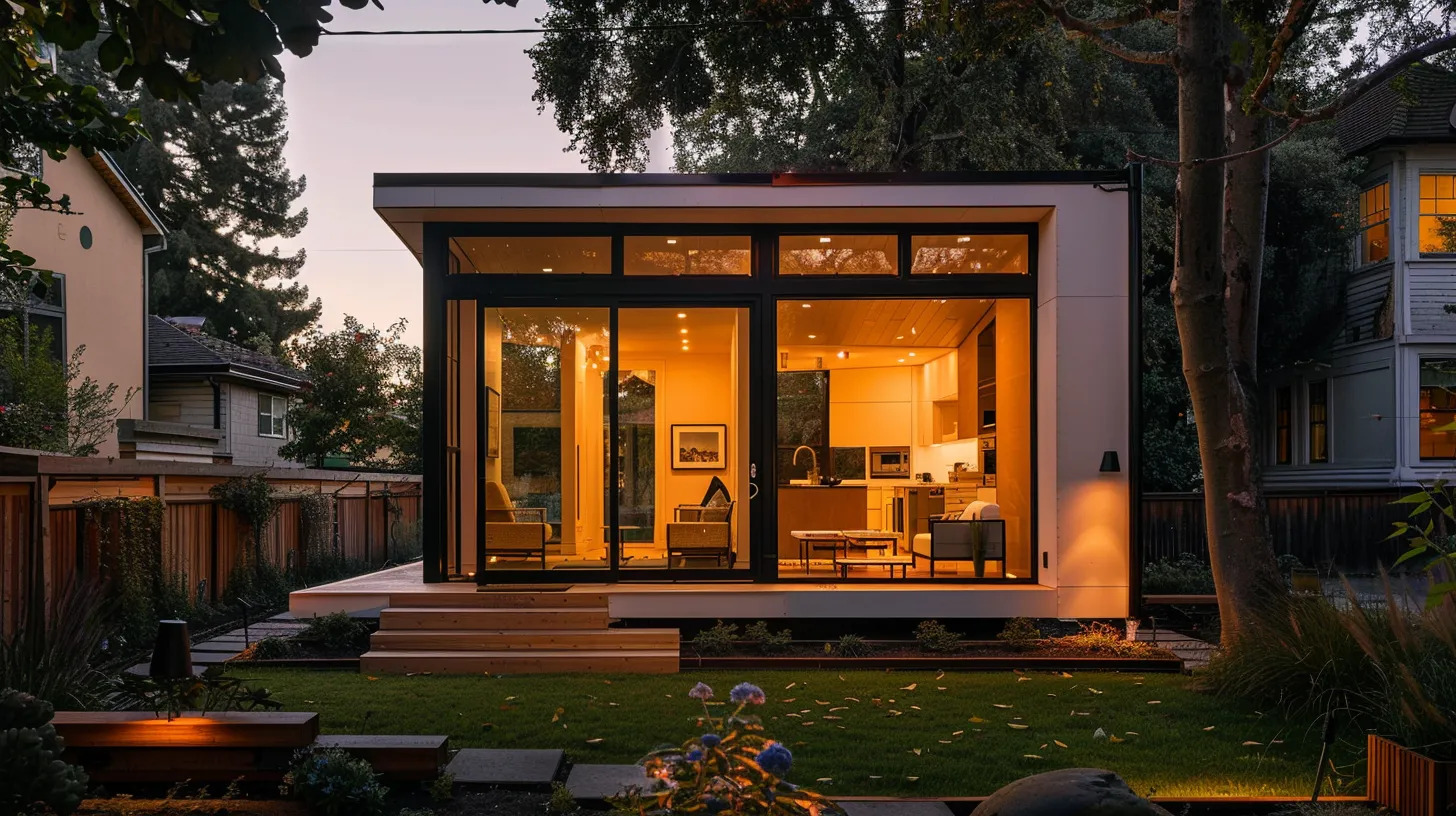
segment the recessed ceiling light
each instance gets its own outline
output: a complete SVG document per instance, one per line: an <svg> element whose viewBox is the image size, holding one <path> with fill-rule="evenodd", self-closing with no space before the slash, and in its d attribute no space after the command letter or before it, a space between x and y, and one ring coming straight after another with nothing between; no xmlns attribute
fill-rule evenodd
<svg viewBox="0 0 1456 816"><path fill-rule="evenodd" d="M549 273L553 272L553 269L549 267L546 267L541 270L544 273Z"/></svg>
<svg viewBox="0 0 1456 816"><path fill-rule="evenodd" d="M972 239L968 236L961 236L957 238L957 243L967 243Z"/></svg>
<svg viewBox="0 0 1456 816"><path fill-rule="evenodd" d="M916 355L916 353L915 352L912 352L908 353L909 358L910 357L915 357Z"/></svg>
<svg viewBox="0 0 1456 816"><path fill-rule="evenodd" d="M683 319L687 317L686 313L680 312L676 314L679 319Z"/></svg>
<svg viewBox="0 0 1456 816"><path fill-rule="evenodd" d="M670 238L666 240L666 244L673 245L677 244L677 239L672 239Z"/></svg>
<svg viewBox="0 0 1456 816"><path fill-rule="evenodd" d="M904 339L904 335L897 335L895 339L898 340L902 340Z"/></svg>
<svg viewBox="0 0 1456 816"><path fill-rule="evenodd" d="M688 333L688 329L684 328L680 329L680 334L686 334Z"/></svg>
<svg viewBox="0 0 1456 816"><path fill-rule="evenodd" d="M809 334L808 336L807 334L808 339L816 339L817 335L813 334Z"/></svg>
<svg viewBox="0 0 1456 816"><path fill-rule="evenodd" d="M685 352L689 351L689 347L686 345L681 346L681 350Z"/></svg>
<svg viewBox="0 0 1456 816"><path fill-rule="evenodd" d="M912 335L913 335L917 334L917 330L914 326L910 331Z"/></svg>
<svg viewBox="0 0 1456 816"><path fill-rule="evenodd" d="M819 243L824 244L830 243L833 240L829 237L819 237Z"/></svg>
<svg viewBox="0 0 1456 816"><path fill-rule="evenodd" d="M904 358L900 358L896 361L899 363L904 363L905 361L905 359Z"/></svg>
<svg viewBox="0 0 1456 816"><path fill-rule="evenodd" d="M849 358L849 352L843 350L837 351L836 357L842 360Z"/></svg>
<svg viewBox="0 0 1456 816"><path fill-rule="evenodd" d="M812 304L808 303L802 303L801 306L806 309L811 308Z"/></svg>

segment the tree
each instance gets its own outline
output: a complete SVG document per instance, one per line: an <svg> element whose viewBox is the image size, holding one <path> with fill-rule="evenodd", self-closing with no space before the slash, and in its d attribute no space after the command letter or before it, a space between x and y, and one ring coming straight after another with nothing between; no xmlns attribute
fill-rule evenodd
<svg viewBox="0 0 1456 816"><path fill-rule="evenodd" d="M55 196L36 172L38 150L60 161L72 147L89 156L98 150L121 150L145 135L136 115L111 110L94 87L68 80L51 69L49 44L65 50L79 49L105 32L98 49L99 67L126 90L139 84L158 99L196 101L208 82L256 83L266 77L283 79L279 55L285 50L304 57L318 44L323 24L332 21L331 0L37 0L15 0L0 4L0 25L7 46L0 55L0 165L19 172L0 175L0 209L32 208L71 212L68 196ZM0 240L0 279L30 280L35 258ZM372 0L340 0L340 5L358 11Z"/></svg>
<svg viewBox="0 0 1456 816"><path fill-rule="evenodd" d="M327 457L340 456L353 466L418 470L421 461L422 389L420 350L399 341L406 325L403 319L383 331L365 325L351 316L345 316L343 329L327 334L316 330L289 347L290 362L305 370L313 383L289 409L289 422L294 437L280 452L289 459L317 466Z"/></svg>
<svg viewBox="0 0 1456 816"><path fill-rule="evenodd" d="M95 455L113 428L116 419L139 389L128 389L119 405L114 404L118 386L113 383L105 385L81 373L85 346L78 346L68 359L57 360L52 357L53 339L49 328L27 324L14 317L0 318L0 446L41 450L81 457Z"/></svg>
<svg viewBox="0 0 1456 816"><path fill-rule="evenodd" d="M293 179L283 156L287 141L286 110L280 83L268 76L253 83L208 83L193 102L161 100L143 88L128 92L117 88L99 68L96 41L61 57L66 75L95 86L116 111L136 110L149 138L137 140L115 155L125 172L170 230L167 248L152 259L149 308L155 314L203 316L207 332L252 347L275 348L316 321L322 306L296 278L306 258L303 250L288 254L262 248L264 243L297 236L307 222L307 210L292 211L305 188L304 178Z"/></svg>
<svg viewBox="0 0 1456 816"><path fill-rule="evenodd" d="M1153 160L1176 170L1174 309L1199 440L1210 553L1219 598L1223 644L1232 650L1285 591L1274 561L1260 471L1262 449L1257 394L1260 289L1263 277L1271 149L1309 123L1328 120L1358 96L1418 60L1456 47L1456 35L1439 35L1418 25L1390 25L1413 11L1402 3L1391 10L1355 0L1292 0L1283 13L1271 4L1198 0L1176 0L1175 4L1126 5L1095 17L1079 17L1061 0L1029 0L1046 12L1071 38L1094 45L1125 61L1171 68L1178 87L1178 147L1175 160ZM1149 25L1171 28L1176 40L1171 48L1153 51L1130 46L1118 33ZM1361 29L1373 32L1367 42L1349 46ZM1308 107L1303 101L1323 92L1324 104ZM1279 123L1283 134L1269 138L1269 124ZM1340 54L1348 48L1352 59L1341 65ZM1407 45L1392 58L1385 53Z"/></svg>

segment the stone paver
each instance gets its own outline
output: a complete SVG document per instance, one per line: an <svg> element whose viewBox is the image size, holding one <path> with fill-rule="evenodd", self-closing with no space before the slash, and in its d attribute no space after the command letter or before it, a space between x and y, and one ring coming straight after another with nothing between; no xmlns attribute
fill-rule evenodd
<svg viewBox="0 0 1456 816"><path fill-rule="evenodd" d="M848 816L952 816L952 812L944 803L935 801L888 801L856 801L838 802Z"/></svg>
<svg viewBox="0 0 1456 816"><path fill-rule="evenodd" d="M572 796L579 800L600 800L619 795L628 787L637 786L647 789L649 781L646 777L642 766L634 764L578 764L573 766L566 783L568 789Z"/></svg>
<svg viewBox="0 0 1456 816"><path fill-rule="evenodd" d="M564 751L557 749L462 749L452 758L446 770L453 775L457 783L470 784L518 785L545 786L554 780L564 759Z"/></svg>
<svg viewBox="0 0 1456 816"><path fill-rule="evenodd" d="M1138 641L1152 644L1170 651L1183 660L1187 669L1200 668L1206 666L1216 648L1214 645L1171 630L1143 628L1138 630L1136 637Z"/></svg>

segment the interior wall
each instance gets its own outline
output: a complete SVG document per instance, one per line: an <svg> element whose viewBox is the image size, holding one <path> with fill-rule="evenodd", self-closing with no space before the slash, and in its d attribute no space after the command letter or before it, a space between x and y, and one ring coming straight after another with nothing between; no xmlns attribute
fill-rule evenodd
<svg viewBox="0 0 1456 816"><path fill-rule="evenodd" d="M1021 542L1019 547L1008 546L1007 571L1023 577L1031 575L1032 453L1031 391L1031 318L1029 301L1016 299L997 300L994 310L996 317L996 498L1006 523L1008 543Z"/></svg>
<svg viewBox="0 0 1456 816"><path fill-rule="evenodd" d="M830 445L854 447L887 446L911 446L913 442L914 393L915 368L907 366L891 368L835 369L830 376ZM821 471L827 465L821 462Z"/></svg>
<svg viewBox="0 0 1456 816"><path fill-rule="evenodd" d="M460 527L462 571L469 572L476 570L477 538L477 512L480 482L478 447L479 419L478 403L479 387L478 367L479 353L476 343L479 310L476 301L463 301L459 311L460 386L459 397L460 423Z"/></svg>
<svg viewBox="0 0 1456 816"><path fill-rule="evenodd" d="M659 422L662 442L659 446L660 477L664 504L658 511L659 524L658 543L665 546L665 521L671 519L675 508L680 505L696 505L700 503L713 477L717 476L727 485L734 501L745 506L747 497L739 478L740 468L744 468L744 457L730 454L740 448L739 410L735 397L732 348L724 348L713 353L680 353L667 358L660 381L663 398ZM721 470L673 469L671 427L675 424L722 424L727 426L724 451L729 452L725 468ZM741 526L735 523L735 532L741 532Z"/></svg>

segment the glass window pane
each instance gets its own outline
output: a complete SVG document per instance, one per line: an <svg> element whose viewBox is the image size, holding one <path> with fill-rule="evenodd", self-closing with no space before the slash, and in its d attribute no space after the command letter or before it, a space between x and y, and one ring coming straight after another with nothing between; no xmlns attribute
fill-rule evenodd
<svg viewBox="0 0 1456 816"><path fill-rule="evenodd" d="M940 235L940 236L912 236L912 257L911 274L1025 274L1029 272L1029 237L1025 235Z"/></svg>
<svg viewBox="0 0 1456 816"><path fill-rule="evenodd" d="M816 235L800 236L786 235L779 238L779 275L808 275L898 275L897 236L871 235Z"/></svg>
<svg viewBox="0 0 1456 816"><path fill-rule="evenodd" d="M1389 256L1389 222L1383 222L1365 230L1362 236L1362 258L1367 264L1386 260Z"/></svg>
<svg viewBox="0 0 1456 816"><path fill-rule="evenodd" d="M624 271L626 275L657 276L715 276L751 274L751 239L747 236L626 236L624 240Z"/></svg>
<svg viewBox="0 0 1456 816"><path fill-rule="evenodd" d="M1456 217L1428 215L1419 217L1419 247L1422 254L1456 253Z"/></svg>
<svg viewBox="0 0 1456 816"><path fill-rule="evenodd" d="M1453 176L1448 174L1441 174L1436 176L1436 198L1450 198L1453 194Z"/></svg>
<svg viewBox="0 0 1456 816"><path fill-rule="evenodd" d="M491 237L454 239L454 253L460 263L459 274L489 274L496 275L541 274L568 275L611 274L611 239L607 237L554 237Z"/></svg>
<svg viewBox="0 0 1456 816"><path fill-rule="evenodd" d="M1435 179L1434 175L1424 174L1420 178L1420 197L1423 199L1435 198Z"/></svg>
<svg viewBox="0 0 1456 816"><path fill-rule="evenodd" d="M1456 459L1456 358L1425 358L1421 360L1420 377L1419 446L1420 459Z"/></svg>

